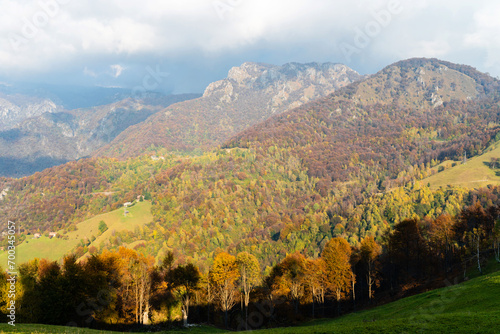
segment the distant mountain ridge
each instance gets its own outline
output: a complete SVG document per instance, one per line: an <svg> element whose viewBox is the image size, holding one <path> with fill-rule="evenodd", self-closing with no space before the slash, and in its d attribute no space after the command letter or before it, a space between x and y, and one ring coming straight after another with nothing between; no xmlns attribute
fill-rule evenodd
<svg viewBox="0 0 500 334"><path fill-rule="evenodd" d="M107 105L75 110L65 110L49 100L43 100L37 104L30 104L25 108L14 108L10 106L3 119L10 121L3 131L0 131L0 176L12 176L17 177L29 174L56 165L91 155L97 149L113 140L117 135L130 126L143 121L149 116L163 109L170 104L200 96L195 94L184 94L141 100L127 99ZM24 102L30 98L23 98Z"/></svg>
<svg viewBox="0 0 500 334"><path fill-rule="evenodd" d="M150 117L145 121L126 130L108 145L98 151L98 155L105 156L125 157L140 154L144 149L153 145L170 149L184 151L203 150L215 147L237 133L275 114L279 114L321 97L327 96L336 90L362 78L362 76L345 65L329 63L314 63L304 64L292 63L281 66L247 62L238 67L230 68L227 78L209 84L201 98L173 105L165 110Z"/></svg>
<svg viewBox="0 0 500 334"><path fill-rule="evenodd" d="M26 96L18 94L10 95L0 93L0 131L6 130L13 127L17 124L29 118L39 116L45 113L49 113L60 112L64 110L63 106L58 105L48 98L42 98Z"/></svg>

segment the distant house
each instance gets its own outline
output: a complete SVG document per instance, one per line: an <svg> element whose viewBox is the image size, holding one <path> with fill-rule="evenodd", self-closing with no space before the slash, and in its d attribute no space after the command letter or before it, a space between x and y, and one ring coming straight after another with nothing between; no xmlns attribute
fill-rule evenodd
<svg viewBox="0 0 500 334"><path fill-rule="evenodd" d="M35 233L33 236L34 239L37 239L41 237L41 234L39 233Z"/></svg>
<svg viewBox="0 0 500 334"><path fill-rule="evenodd" d="M125 205L124 206L125 208L133 205L133 203L131 202L127 202L123 204Z"/></svg>
<svg viewBox="0 0 500 334"><path fill-rule="evenodd" d="M159 157L155 155L152 155L151 158L153 161L157 161L161 159L161 160L165 160L166 159L162 156Z"/></svg>
<svg viewBox="0 0 500 334"><path fill-rule="evenodd" d="M52 238L57 236L57 232L49 232L49 238Z"/></svg>

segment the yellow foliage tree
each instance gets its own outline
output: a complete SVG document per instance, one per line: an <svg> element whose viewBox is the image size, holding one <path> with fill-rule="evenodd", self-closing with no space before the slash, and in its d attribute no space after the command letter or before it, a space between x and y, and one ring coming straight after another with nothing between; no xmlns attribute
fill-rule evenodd
<svg viewBox="0 0 500 334"><path fill-rule="evenodd" d="M240 275L237 262L235 257L225 252L220 252L215 258L211 269L209 275L210 282L213 288L214 294L220 308L225 314L225 326L228 327L228 311L236 304L238 291L236 283Z"/></svg>

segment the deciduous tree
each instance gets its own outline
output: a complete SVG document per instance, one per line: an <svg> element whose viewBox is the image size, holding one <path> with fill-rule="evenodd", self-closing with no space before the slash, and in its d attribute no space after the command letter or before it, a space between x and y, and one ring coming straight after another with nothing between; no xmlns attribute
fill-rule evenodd
<svg viewBox="0 0 500 334"><path fill-rule="evenodd" d="M360 248L360 255L361 259L366 269L366 276L368 288L368 296L370 300L373 298L373 285L377 286L379 281L378 264L379 266L378 258L382 252L382 248L375 240L372 236L367 236L362 240Z"/></svg>
<svg viewBox="0 0 500 334"><path fill-rule="evenodd" d="M260 266L257 258L253 255L246 252L240 252L236 258L240 275L240 287L244 298L243 298L245 309L245 325L247 331L248 329L248 307L250 300L250 294L255 287L260 281Z"/></svg>
<svg viewBox="0 0 500 334"><path fill-rule="evenodd" d="M210 282L214 289L215 298L218 302L219 306L224 313L225 317L225 326L228 327L228 313L237 302L237 289L236 282L240 276L237 263L235 257L225 252L221 252L215 257L214 262L210 271Z"/></svg>
<svg viewBox="0 0 500 334"><path fill-rule="evenodd" d="M329 290L334 292L338 307L338 313L340 313L340 303L343 293L349 293L351 288L352 271L350 262L351 248L347 241L343 238L337 237L328 241L323 250L321 256L324 259L326 267L326 274Z"/></svg>
<svg viewBox="0 0 500 334"><path fill-rule="evenodd" d="M190 299L196 291L200 288L199 284L201 276L197 267L190 263L184 266L180 265L178 266L171 271L169 278L173 288L176 290L177 294L180 298L182 303L182 310L183 316L184 326L187 326L189 313Z"/></svg>

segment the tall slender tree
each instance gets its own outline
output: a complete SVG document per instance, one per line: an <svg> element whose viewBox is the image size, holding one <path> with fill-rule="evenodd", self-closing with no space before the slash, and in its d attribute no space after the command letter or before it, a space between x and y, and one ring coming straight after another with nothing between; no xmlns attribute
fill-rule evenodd
<svg viewBox="0 0 500 334"><path fill-rule="evenodd" d="M260 278L260 266L257 258L253 255L246 252L240 252L236 258L240 275L240 287L242 292L245 309L245 329L248 330L248 308L250 300L250 294L259 282Z"/></svg>
<svg viewBox="0 0 500 334"><path fill-rule="evenodd" d="M306 275L305 275L308 286L311 293L312 307L312 313L313 319L315 316L315 303L317 303L323 308L325 300L325 296L327 288L326 273L326 265L324 259L320 258L314 259L307 259L305 265Z"/></svg>
<svg viewBox="0 0 500 334"><path fill-rule="evenodd" d="M367 236L362 240L360 250L360 254L361 260L365 267L366 271L366 277L368 288L368 295L370 302L373 297L373 286L378 284L379 276L378 268L379 264L378 258L382 252L382 248L375 240L373 236Z"/></svg>
<svg viewBox="0 0 500 334"><path fill-rule="evenodd" d="M187 326L188 322L189 309L190 303L190 299L199 288L199 284L201 277L199 271L197 267L190 263L184 266L180 265L172 270L170 276L170 280L172 287L176 290L177 294L181 300L184 326Z"/></svg>
<svg viewBox="0 0 500 334"><path fill-rule="evenodd" d="M225 252L221 252L215 257L213 265L210 272L210 282L213 287L216 299L218 302L219 306L224 313L224 317L225 327L228 328L228 313L237 302L237 289L236 282L240 276L237 263L235 257Z"/></svg>
<svg viewBox="0 0 500 334"><path fill-rule="evenodd" d="M322 252L321 257L324 259L326 267L326 274L329 290L334 293L337 303L337 313L340 314L341 310L340 304L343 294L349 293L351 288L352 270L350 262L351 251L351 247L345 239L338 237L336 237L327 242Z"/></svg>

